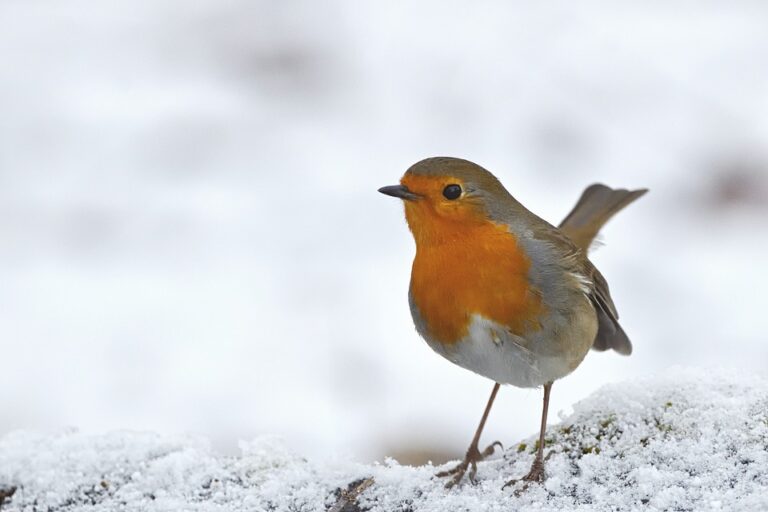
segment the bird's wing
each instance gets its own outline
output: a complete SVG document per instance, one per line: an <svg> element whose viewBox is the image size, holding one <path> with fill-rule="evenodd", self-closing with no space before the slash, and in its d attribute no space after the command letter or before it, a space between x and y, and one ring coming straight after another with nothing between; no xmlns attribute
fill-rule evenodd
<svg viewBox="0 0 768 512"><path fill-rule="evenodd" d="M632 350L631 343L618 322L619 315L610 294L608 283L599 271L586 256L586 250L578 246L563 232L542 220L537 226L536 233L536 238L545 242L553 248L554 253L559 256L559 266L565 272L575 277L579 285L592 303L596 311L598 322L598 333L593 345L596 350L606 350L611 348L624 355L629 355Z"/></svg>

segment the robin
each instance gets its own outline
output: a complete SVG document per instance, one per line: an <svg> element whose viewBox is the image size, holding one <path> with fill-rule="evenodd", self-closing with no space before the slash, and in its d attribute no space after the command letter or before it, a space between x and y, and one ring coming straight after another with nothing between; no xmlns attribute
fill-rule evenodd
<svg viewBox="0 0 768 512"><path fill-rule="evenodd" d="M378 192L404 200L406 220L416 242L409 292L410 309L417 330L433 350L454 363L496 382L464 460L451 470L438 473L439 477L452 477L445 486L450 488L460 482L469 469L468 479L474 483L478 462L494 452L497 441L480 452L479 439L501 383L527 388L543 386L544 396L538 449L529 473L520 479L526 483L541 482L545 478L543 450L549 399L553 382L571 373L583 360L590 348L602 351L610 349L629 356L633 347L618 321L618 315L604 277L587 257L587 250L602 226L617 212L648 191L613 189L597 183L587 188L569 214L557 228L530 212L505 189L495 176L475 163L458 158L436 157L423 160L409 168L398 185L383 187Z"/></svg>

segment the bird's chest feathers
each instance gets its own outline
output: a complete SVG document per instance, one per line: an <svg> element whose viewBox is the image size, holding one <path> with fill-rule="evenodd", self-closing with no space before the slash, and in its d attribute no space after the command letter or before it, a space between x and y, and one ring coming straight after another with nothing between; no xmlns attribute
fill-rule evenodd
<svg viewBox="0 0 768 512"><path fill-rule="evenodd" d="M417 243L417 252L413 264L410 289L411 298L430 337L446 345L458 342L467 336L474 314L507 327L512 334L520 336L529 331L539 329L538 318L544 309L540 296L530 285L528 278L530 261L513 236L504 226L491 223L462 231L458 236L445 238L434 243Z"/></svg>

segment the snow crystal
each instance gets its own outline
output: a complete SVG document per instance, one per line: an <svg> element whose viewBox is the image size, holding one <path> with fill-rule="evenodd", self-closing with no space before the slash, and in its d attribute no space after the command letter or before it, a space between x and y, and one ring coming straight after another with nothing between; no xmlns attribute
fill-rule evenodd
<svg viewBox="0 0 768 512"><path fill-rule="evenodd" d="M228 511L251 510L298 511L352 511L555 510L768 510L768 382L734 372L673 369L659 376L604 387L574 407L574 413L547 429L547 481L516 494L514 489L501 490L507 480L525 474L533 458L535 435L479 465L477 485L467 485L448 491L434 474L440 468L400 466L394 459L370 466L350 462L306 460L277 439L266 437L241 443L241 456L224 456L214 452L206 440L191 436L163 436L151 433L115 432L103 435L88 435L72 430L51 434L18 431L0 439L0 490L17 489L0 507L5 511L46 510L157 510Z"/></svg>

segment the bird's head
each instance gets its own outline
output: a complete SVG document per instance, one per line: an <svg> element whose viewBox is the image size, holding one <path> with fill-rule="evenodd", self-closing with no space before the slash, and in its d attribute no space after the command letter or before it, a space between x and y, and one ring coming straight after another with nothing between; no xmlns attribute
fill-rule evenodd
<svg viewBox="0 0 768 512"><path fill-rule="evenodd" d="M491 223L498 210L509 206L510 201L514 201L495 176L480 166L469 161L451 157L435 157L423 160L410 167L397 185L382 187L378 192L402 199L404 203L407 222L418 244L455 239L461 237L465 230Z"/></svg>

